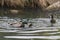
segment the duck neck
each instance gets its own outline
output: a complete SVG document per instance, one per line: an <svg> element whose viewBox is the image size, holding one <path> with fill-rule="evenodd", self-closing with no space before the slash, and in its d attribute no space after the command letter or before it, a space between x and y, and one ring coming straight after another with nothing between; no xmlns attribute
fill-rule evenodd
<svg viewBox="0 0 60 40"><path fill-rule="evenodd" d="M51 20L54 20L54 16L52 14L51 16Z"/></svg>

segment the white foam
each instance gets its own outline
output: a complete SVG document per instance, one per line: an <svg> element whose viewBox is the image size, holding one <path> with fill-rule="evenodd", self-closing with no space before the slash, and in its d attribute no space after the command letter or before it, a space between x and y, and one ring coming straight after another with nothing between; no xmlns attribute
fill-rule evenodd
<svg viewBox="0 0 60 40"><path fill-rule="evenodd" d="M1 31L0 32L17 32L19 30L3 30Z"/></svg>
<svg viewBox="0 0 60 40"><path fill-rule="evenodd" d="M41 30L29 31L20 31L16 33L32 33L43 32L48 32L52 31L50 32L55 31L59 31L57 29L53 30Z"/></svg>
<svg viewBox="0 0 60 40"><path fill-rule="evenodd" d="M34 39L36 38L41 39L60 39L60 36L4 36L4 38L9 38L20 39Z"/></svg>

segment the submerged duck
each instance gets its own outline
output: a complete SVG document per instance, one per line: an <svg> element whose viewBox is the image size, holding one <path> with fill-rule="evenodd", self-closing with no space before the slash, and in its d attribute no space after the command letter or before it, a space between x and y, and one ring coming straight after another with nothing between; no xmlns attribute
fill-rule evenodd
<svg viewBox="0 0 60 40"><path fill-rule="evenodd" d="M55 18L54 20L54 15L52 13L50 23L53 24L57 23L56 22Z"/></svg>

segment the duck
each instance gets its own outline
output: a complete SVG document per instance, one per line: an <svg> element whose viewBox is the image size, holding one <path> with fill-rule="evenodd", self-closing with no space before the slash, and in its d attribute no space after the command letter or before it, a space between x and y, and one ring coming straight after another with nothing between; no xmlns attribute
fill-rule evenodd
<svg viewBox="0 0 60 40"><path fill-rule="evenodd" d="M53 24L57 23L56 22L55 18L54 20L54 15L52 13L50 23Z"/></svg>
<svg viewBox="0 0 60 40"><path fill-rule="evenodd" d="M23 27L24 27L24 25L22 21L18 22L10 23L7 23L14 27L20 27L18 28Z"/></svg>

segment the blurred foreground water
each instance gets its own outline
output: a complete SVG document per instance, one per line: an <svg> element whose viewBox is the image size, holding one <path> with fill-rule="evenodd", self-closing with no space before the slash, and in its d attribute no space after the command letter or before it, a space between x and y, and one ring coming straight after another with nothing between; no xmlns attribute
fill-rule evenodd
<svg viewBox="0 0 60 40"><path fill-rule="evenodd" d="M14 18L4 17L0 17L0 40L60 40L60 19L56 18L56 23L52 26L50 22L50 18L29 18L29 20L27 18L26 19ZM32 23L34 25L30 28L27 26L23 27L25 28L14 27L8 24L9 23L20 21L20 20L25 21L27 21L28 20L28 22Z"/></svg>

